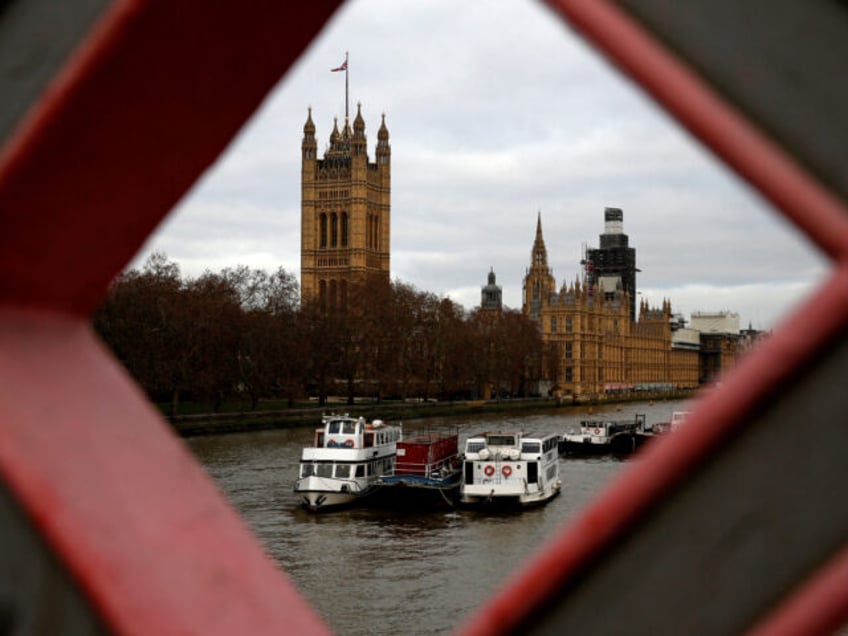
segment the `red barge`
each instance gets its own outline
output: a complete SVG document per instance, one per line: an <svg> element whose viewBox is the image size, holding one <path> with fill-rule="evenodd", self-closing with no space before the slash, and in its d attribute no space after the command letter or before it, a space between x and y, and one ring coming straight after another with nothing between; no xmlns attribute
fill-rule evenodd
<svg viewBox="0 0 848 636"><path fill-rule="evenodd" d="M454 507L458 498L461 473L461 462L458 449L458 434L423 433L402 440L397 443L397 454L394 474L381 476L377 481L378 493L368 501L381 507L420 510L444 507Z"/></svg>

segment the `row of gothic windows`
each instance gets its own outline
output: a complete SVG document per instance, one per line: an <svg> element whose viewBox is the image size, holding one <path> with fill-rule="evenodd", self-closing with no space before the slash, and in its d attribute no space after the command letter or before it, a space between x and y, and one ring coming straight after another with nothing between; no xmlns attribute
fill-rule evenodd
<svg viewBox="0 0 848 636"><path fill-rule="evenodd" d="M367 248L372 249L379 249L380 245L379 236L380 238L379 225L379 217L375 214L369 214L367 220L366 243Z"/></svg>
<svg viewBox="0 0 848 636"><path fill-rule="evenodd" d="M320 214L319 227L320 248L335 247L348 247L349 227L348 215L345 211L339 214L335 213L324 213Z"/></svg>
<svg viewBox="0 0 848 636"><path fill-rule="evenodd" d="M319 234L320 248L349 247L349 218L347 212L337 213L321 213L319 219ZM375 214L369 214L367 218L366 235L366 248L378 250L381 246L380 235L380 223L379 216Z"/></svg>
<svg viewBox="0 0 848 636"><path fill-rule="evenodd" d="M348 293L348 281L344 280L338 281L333 279L329 281L323 279L319 281L319 297L321 305L325 308L335 309L336 308L343 308L347 305Z"/></svg>
<svg viewBox="0 0 848 636"><path fill-rule="evenodd" d="M567 316L564 321L564 329L566 333L571 333L573 329L573 321L571 317ZM553 333L557 333L559 325L556 315L550 318L551 332ZM617 327L617 320L616 322L616 329Z"/></svg>

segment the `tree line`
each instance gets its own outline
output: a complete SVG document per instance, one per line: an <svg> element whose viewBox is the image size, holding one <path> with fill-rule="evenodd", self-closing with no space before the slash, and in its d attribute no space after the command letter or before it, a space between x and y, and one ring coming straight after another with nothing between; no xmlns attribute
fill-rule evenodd
<svg viewBox="0 0 848 636"><path fill-rule="evenodd" d="M494 395L526 396L532 379L540 377L543 344L537 326L519 312L506 308L499 312L465 309L457 303L402 282L372 281L350 288L344 308L327 308L317 302L301 305L298 282L281 267L273 273L241 266L190 278L182 277L178 264L157 252L139 269L128 270L113 282L108 296L92 318L95 330L154 402L167 403L173 415L183 400L207 403L216 411L227 401L248 399L254 409L262 399L286 400L289 404L312 397L324 404L329 396L343 395L351 404L357 396L377 399L472 399Z"/></svg>

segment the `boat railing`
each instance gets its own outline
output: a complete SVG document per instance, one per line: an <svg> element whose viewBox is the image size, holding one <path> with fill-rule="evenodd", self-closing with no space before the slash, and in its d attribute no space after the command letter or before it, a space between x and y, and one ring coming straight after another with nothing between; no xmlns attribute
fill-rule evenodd
<svg viewBox="0 0 848 636"><path fill-rule="evenodd" d="M460 463L456 454L435 462L402 462L398 461L395 466L395 475L424 475L428 477L432 475L437 474L444 476L457 469Z"/></svg>

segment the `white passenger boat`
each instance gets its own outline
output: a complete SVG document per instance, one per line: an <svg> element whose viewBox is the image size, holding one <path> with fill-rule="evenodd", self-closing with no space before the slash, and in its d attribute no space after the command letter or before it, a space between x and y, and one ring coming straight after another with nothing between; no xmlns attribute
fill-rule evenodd
<svg viewBox="0 0 848 636"><path fill-rule="evenodd" d="M320 511L350 505L375 492L380 476L394 474L397 442L402 438L402 429L397 426L386 426L379 419L367 424L363 418L356 418L345 415L330 415L323 418L321 428L316 429L313 446L303 448L299 468L299 476L293 490L300 496L302 506L311 511Z"/></svg>
<svg viewBox="0 0 848 636"><path fill-rule="evenodd" d="M560 493L558 435L553 434L541 436L526 435L519 432L485 433L466 439L462 482L460 490L460 503L467 505L504 505L527 506L545 503Z"/></svg>

